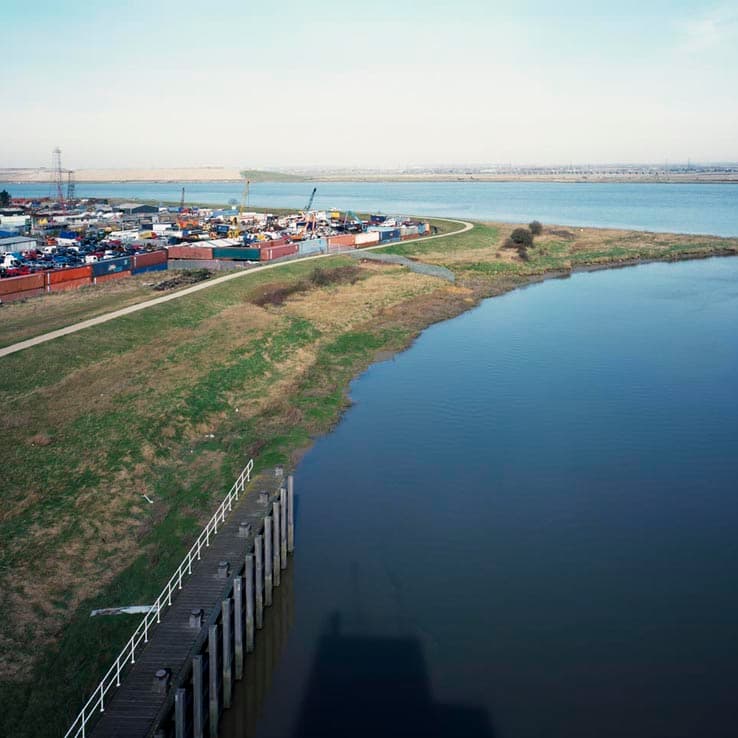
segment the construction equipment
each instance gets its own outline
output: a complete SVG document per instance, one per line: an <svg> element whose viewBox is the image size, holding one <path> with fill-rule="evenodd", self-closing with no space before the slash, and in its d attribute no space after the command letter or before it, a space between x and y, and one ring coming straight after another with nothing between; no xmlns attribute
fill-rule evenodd
<svg viewBox="0 0 738 738"><path fill-rule="evenodd" d="M312 191L311 195L307 204L305 208L304 209L306 213L310 211L317 191L317 187L315 187Z"/></svg>
<svg viewBox="0 0 738 738"><path fill-rule="evenodd" d="M359 230L363 230L363 220L352 211L348 210L345 214L343 222L343 228L347 231L352 230L354 231Z"/></svg>
<svg viewBox="0 0 738 738"><path fill-rule="evenodd" d="M244 189L242 195L241 204L240 209L238 214L242 216L246 209L248 205L249 192L250 184L250 180L245 179Z"/></svg>

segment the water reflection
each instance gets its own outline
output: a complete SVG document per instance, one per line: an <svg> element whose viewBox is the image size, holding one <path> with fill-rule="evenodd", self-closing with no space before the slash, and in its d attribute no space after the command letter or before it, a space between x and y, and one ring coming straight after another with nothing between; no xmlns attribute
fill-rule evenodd
<svg viewBox="0 0 738 738"><path fill-rule="evenodd" d="M431 738L443 736L493 738L494 734L488 715L483 708L441 703L433 699L426 661L420 640L411 636L390 637L344 633L339 614L335 613L330 617L320 638L293 738L326 738L394 736Z"/></svg>

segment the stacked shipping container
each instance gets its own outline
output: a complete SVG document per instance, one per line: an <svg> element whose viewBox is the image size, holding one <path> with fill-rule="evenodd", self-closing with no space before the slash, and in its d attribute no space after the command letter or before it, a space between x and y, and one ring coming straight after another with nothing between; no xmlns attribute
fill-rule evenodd
<svg viewBox="0 0 738 738"><path fill-rule="evenodd" d="M167 269L167 253L164 249L114 259L108 259L92 264L0 280L0 300L7 301L23 299L44 293L73 289L89 285L126 277L135 274L150 271L161 271Z"/></svg>

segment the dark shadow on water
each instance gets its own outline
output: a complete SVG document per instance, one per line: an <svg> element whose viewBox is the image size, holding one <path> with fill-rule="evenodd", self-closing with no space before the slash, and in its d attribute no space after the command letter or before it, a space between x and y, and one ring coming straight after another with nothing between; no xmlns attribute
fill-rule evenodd
<svg viewBox="0 0 738 738"><path fill-rule="evenodd" d="M494 731L486 709L479 707L439 703L433 699L427 667L420 640L410 636L392 637L342 634L339 615L334 613L320 639L293 738L376 738L383 736L437 738L448 736L456 738L494 738Z"/></svg>

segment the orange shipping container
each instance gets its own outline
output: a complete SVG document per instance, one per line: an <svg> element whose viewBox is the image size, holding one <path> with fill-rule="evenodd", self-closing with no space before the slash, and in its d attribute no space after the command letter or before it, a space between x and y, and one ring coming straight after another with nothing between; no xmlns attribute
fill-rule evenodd
<svg viewBox="0 0 738 738"><path fill-rule="evenodd" d="M156 251L137 254L133 257L133 267L138 268L160 264L167 262L167 252L164 250L158 250Z"/></svg>
<svg viewBox="0 0 738 738"><path fill-rule="evenodd" d="M272 246L268 247L264 246L261 249L261 261L268 261L297 253L298 249L298 244L286 244L279 246Z"/></svg>
<svg viewBox="0 0 738 738"><path fill-rule="evenodd" d="M170 259L196 259L200 260L205 259L212 259L212 247L175 246L168 247L168 254Z"/></svg>
<svg viewBox="0 0 738 738"><path fill-rule="evenodd" d="M47 273L49 278L48 282L51 286L68 281L75 281L80 279L87 278L89 283L92 273L92 266L89 265L71 268L51 271Z"/></svg>
<svg viewBox="0 0 738 738"><path fill-rule="evenodd" d="M346 235L328 236L328 243L329 247L337 246L346 247L354 247L356 243L356 239L355 235L351 234L344 234Z"/></svg>
<svg viewBox="0 0 738 738"><path fill-rule="evenodd" d="M97 284L122 278L131 276L131 271L122 271L120 272L110 273L94 277L94 283Z"/></svg>
<svg viewBox="0 0 738 738"><path fill-rule="evenodd" d="M17 292L3 294L0 298L3 302L10 302L46 294L45 288L36 288ZM5 279L1 282L6 282L10 280Z"/></svg>
<svg viewBox="0 0 738 738"><path fill-rule="evenodd" d="M45 283L45 275L41 273L1 279L0 280L0 295L5 295L17 292L21 292L44 287Z"/></svg>
<svg viewBox="0 0 738 738"><path fill-rule="evenodd" d="M88 286L93 283L91 277L84 277L84 278L65 281L51 284L50 288L52 292L62 291L63 290L76 289L81 287Z"/></svg>

